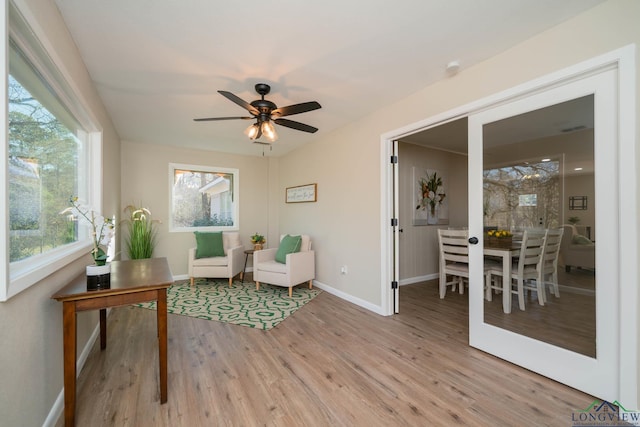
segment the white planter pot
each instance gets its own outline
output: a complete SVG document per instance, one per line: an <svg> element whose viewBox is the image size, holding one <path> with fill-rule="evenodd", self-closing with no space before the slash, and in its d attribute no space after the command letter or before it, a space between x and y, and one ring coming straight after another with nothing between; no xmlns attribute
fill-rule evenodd
<svg viewBox="0 0 640 427"><path fill-rule="evenodd" d="M93 265L86 266L87 286L87 290L93 290L110 289L110 279L111 265L107 263L103 266Z"/></svg>

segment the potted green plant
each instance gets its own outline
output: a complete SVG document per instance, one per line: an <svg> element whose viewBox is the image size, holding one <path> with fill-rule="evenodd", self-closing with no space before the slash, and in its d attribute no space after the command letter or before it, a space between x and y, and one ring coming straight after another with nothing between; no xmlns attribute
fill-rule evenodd
<svg viewBox="0 0 640 427"><path fill-rule="evenodd" d="M571 216L573 217L569 217L567 220L570 224L575 225L579 223L580 222L580 218L576 216Z"/></svg>
<svg viewBox="0 0 640 427"><path fill-rule="evenodd" d="M152 257L156 242L157 234L157 225L161 221L152 219L150 210L144 207L139 208L134 205L129 205L123 211L129 215L122 222L126 224L128 231L128 235L125 239L127 254L130 259L144 259Z"/></svg>
<svg viewBox="0 0 640 427"><path fill-rule="evenodd" d="M254 246L254 250L262 250L263 246L266 242L266 240L264 236L256 232L255 234L250 237L251 241Z"/></svg>

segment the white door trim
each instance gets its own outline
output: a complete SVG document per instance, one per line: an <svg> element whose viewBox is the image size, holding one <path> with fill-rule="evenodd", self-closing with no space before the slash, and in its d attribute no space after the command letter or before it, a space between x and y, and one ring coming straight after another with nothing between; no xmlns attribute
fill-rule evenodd
<svg viewBox="0 0 640 427"><path fill-rule="evenodd" d="M636 73L635 54L636 46L632 44L498 93L389 132L381 135L380 147L381 175L381 289L383 314L388 315L393 313L390 283L392 270L392 242L390 206L392 202L393 189L391 185L392 169L388 160L391 155L391 141L448 121L455 117L464 117L536 92L612 66L618 69L618 114L619 158L618 190L622 196L620 200L619 219L620 228L618 239L620 257L619 261L620 299L619 305L620 349L619 396L623 404L640 406L638 399L638 292L637 285L639 281L638 254L638 180L635 168L637 159L636 148Z"/></svg>

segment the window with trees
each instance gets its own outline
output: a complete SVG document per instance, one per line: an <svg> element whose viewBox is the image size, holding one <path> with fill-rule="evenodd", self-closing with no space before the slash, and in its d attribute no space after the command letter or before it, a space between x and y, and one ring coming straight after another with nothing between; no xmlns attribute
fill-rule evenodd
<svg viewBox="0 0 640 427"><path fill-rule="evenodd" d="M78 194L78 164L83 144L65 124L58 119L12 75L10 75L8 91L9 119L9 163L8 167L9 183L9 262L19 261L51 250L59 246L77 241L77 223L60 214L67 206L70 196Z"/></svg>
<svg viewBox="0 0 640 427"><path fill-rule="evenodd" d="M239 196L238 192L239 184L239 171L235 169L216 167L170 164L171 193L171 200L170 231L184 231L207 230L211 231L228 230L237 230L239 226L238 222Z"/></svg>
<svg viewBox="0 0 640 427"><path fill-rule="evenodd" d="M0 216L5 225L0 242L5 260L0 266L3 283L0 287L0 301L4 301L32 285L86 253L90 243L88 231L73 218L60 213L68 207L70 196L78 196L98 209L101 196L99 181L101 160L100 153L101 134L89 119L90 113L83 109L81 101L34 32L14 5L9 3L8 67L2 66L5 77L6 110L3 118L7 130L4 148L2 152L4 164L2 198L7 207Z"/></svg>

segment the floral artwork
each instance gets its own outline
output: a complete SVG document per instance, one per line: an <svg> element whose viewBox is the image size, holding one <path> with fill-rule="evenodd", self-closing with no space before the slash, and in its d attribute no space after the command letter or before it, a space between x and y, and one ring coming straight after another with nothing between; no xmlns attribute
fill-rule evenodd
<svg viewBox="0 0 640 427"><path fill-rule="evenodd" d="M413 173L414 179L414 195L415 199L413 225L439 225L448 224L448 208L446 186L446 181L443 175L440 171L427 169L422 171L418 168L414 167Z"/></svg>

